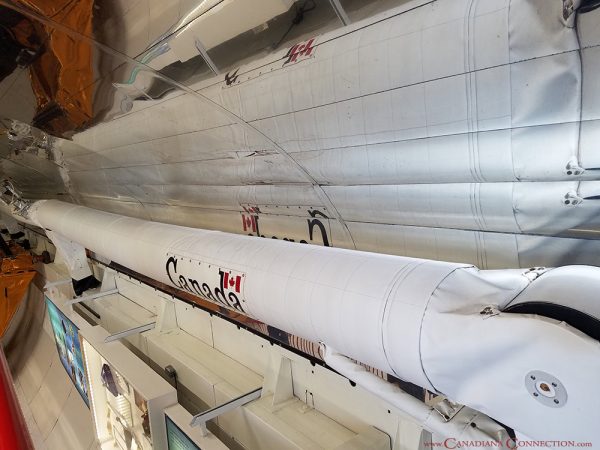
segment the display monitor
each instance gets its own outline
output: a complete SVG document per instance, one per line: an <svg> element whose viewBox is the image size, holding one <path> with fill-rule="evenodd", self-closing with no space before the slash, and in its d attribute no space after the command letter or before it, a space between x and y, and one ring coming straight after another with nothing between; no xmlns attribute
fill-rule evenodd
<svg viewBox="0 0 600 450"><path fill-rule="evenodd" d="M89 408L88 389L87 380L79 336L78 329L56 306L50 299L46 297L46 304L49 317L52 327L59 356L63 366L86 404Z"/></svg>
<svg viewBox="0 0 600 450"><path fill-rule="evenodd" d="M167 432L168 450L201 450L200 447L193 442L173 421L169 416L165 415Z"/></svg>

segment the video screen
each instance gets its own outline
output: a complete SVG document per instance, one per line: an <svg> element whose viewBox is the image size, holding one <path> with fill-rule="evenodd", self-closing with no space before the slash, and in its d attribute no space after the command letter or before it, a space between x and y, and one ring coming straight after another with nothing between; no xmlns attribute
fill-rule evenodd
<svg viewBox="0 0 600 450"><path fill-rule="evenodd" d="M50 321L54 334L56 344L60 359L66 371L73 382L88 407L89 407L88 390L79 336L77 327L46 297L45 300Z"/></svg>
<svg viewBox="0 0 600 450"><path fill-rule="evenodd" d="M165 415L166 420L167 434L168 446L168 450L202 450L167 416Z"/></svg>

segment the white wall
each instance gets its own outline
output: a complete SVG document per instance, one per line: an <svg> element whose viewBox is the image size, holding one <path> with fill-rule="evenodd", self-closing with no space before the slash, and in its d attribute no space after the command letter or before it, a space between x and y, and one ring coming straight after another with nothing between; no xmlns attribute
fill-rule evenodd
<svg viewBox="0 0 600 450"><path fill-rule="evenodd" d="M10 358L16 391L36 449L59 450L78 450L95 449L91 413L68 376L59 358L46 310L42 291L33 283L25 306L26 310L17 333L17 345L11 349Z"/></svg>

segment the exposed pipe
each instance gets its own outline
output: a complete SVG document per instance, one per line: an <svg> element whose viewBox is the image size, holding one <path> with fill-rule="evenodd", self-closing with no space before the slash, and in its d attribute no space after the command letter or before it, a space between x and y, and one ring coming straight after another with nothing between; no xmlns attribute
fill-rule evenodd
<svg viewBox="0 0 600 450"><path fill-rule="evenodd" d="M489 418L468 408L462 410L450 420L445 420L439 412L405 392L396 385L385 381L369 371L364 367L325 345L321 345L325 363L339 373L373 394L395 407L425 429L444 438L451 438L461 441L495 442L504 443L510 436L503 427ZM491 447L482 445L483 448Z"/></svg>
<svg viewBox="0 0 600 450"><path fill-rule="evenodd" d="M235 310L303 338L322 342L351 358L448 397L484 413L534 439L600 441L597 424L600 420L600 391L594 388L600 368L600 343L564 323L541 317L501 312L505 306L534 287L552 303L568 302L569 298L556 298L556 293L542 289L546 274L565 269L551 269L480 271L468 265L320 247L149 222L52 200L34 202L26 213L34 223L137 272ZM584 303L597 301L589 292L600 292L600 268L589 267L569 285L569 297L579 297ZM551 382L558 386L549 393Z"/></svg>

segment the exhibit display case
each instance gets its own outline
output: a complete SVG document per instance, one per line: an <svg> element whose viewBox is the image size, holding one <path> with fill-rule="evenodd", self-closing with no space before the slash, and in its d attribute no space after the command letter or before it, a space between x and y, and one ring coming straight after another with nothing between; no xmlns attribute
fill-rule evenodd
<svg viewBox="0 0 600 450"><path fill-rule="evenodd" d="M176 390L136 356L121 342L104 342L109 335L102 327L94 327L80 332L90 392L90 401L97 440L103 450L164 450L168 449L165 429L164 409L177 403Z"/></svg>

